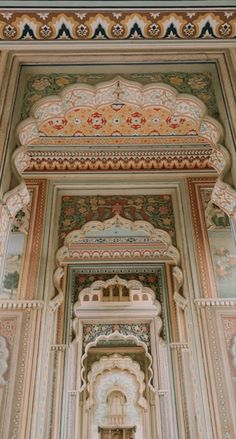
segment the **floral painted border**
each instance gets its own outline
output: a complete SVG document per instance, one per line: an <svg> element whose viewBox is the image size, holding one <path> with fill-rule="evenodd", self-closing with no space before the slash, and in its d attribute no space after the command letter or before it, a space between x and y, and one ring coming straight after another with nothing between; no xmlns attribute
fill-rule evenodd
<svg viewBox="0 0 236 439"><path fill-rule="evenodd" d="M236 35L235 19L236 15L235 9L215 10L167 10L159 9L150 11L146 10L120 10L116 9L104 11L83 9L63 11L41 9L35 10L1 10L0 15L0 39L5 41L28 40L52 41L59 40L75 40L79 41L90 40L169 40L175 39L190 40L215 39L234 39Z"/></svg>

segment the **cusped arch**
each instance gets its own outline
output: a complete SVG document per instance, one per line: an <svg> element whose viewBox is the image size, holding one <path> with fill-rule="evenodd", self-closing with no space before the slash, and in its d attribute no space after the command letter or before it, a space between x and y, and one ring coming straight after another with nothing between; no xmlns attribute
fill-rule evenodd
<svg viewBox="0 0 236 439"><path fill-rule="evenodd" d="M145 355L147 359L147 367L149 374L148 386L154 393L155 391L152 383L154 375L153 370L152 363L153 363L151 354L149 353L147 345L136 336L133 334L125 335L121 333L117 330L108 335L102 334L98 335L95 341L90 342L86 345L84 353L81 358L81 373L80 371L81 382L80 393L86 388L86 381L85 374L86 370L85 361L88 355L90 349L97 346L100 342L105 341L122 340L127 342L130 341L143 348ZM78 331L76 330L77 323L75 318L73 324L74 330ZM73 342L73 344L78 343L78 337L76 337ZM161 325L160 328L161 330Z"/></svg>
<svg viewBox="0 0 236 439"><path fill-rule="evenodd" d="M64 244L58 251L56 255L57 264L62 266L75 260L88 259L92 260L97 258L103 260L112 256L114 259L119 257L124 259L127 257L137 259L138 257L146 259L151 257L160 258L164 260L170 260L174 261L176 265L179 264L180 256L177 248L172 245L172 241L170 235L164 230L155 228L150 222L139 220L134 222L117 214L107 220L103 221L90 221L82 226L81 229L75 230L71 232L65 237ZM124 240L124 247L121 249L109 250L109 243L112 243L105 234L105 232L114 229L123 229L135 235L137 244L142 237L142 251L137 248L133 249L129 246L129 242ZM92 243L92 237L88 235L93 231L97 232L96 250L88 251L88 245L90 238ZM139 234L144 232L144 237ZM104 232L103 236L99 233Z"/></svg>
<svg viewBox="0 0 236 439"><path fill-rule="evenodd" d="M179 93L171 86L160 83L154 83L143 85L137 82L130 81L118 76L107 82L102 82L94 86L81 83L70 85L64 88L60 94L41 98L31 109L30 117L20 123L17 129L17 134L20 145L29 146L41 137L42 143L45 136L61 137L62 135L79 137L96 135L103 136L109 136L162 135L199 135L216 145L222 139L223 131L219 122L207 115L207 110L205 104L195 96Z"/></svg>
<svg viewBox="0 0 236 439"><path fill-rule="evenodd" d="M99 375L101 375L106 371L112 371L113 369L117 369L123 371L127 371L136 378L136 381L138 385L138 404L145 409L146 403L144 396L145 384L144 378L145 378L144 372L141 369L140 365L129 356L125 356L118 354L114 354L110 356L103 356L97 361L93 363L87 377L87 389L89 394L89 398L90 408L94 403L95 398L94 391L94 385Z"/></svg>

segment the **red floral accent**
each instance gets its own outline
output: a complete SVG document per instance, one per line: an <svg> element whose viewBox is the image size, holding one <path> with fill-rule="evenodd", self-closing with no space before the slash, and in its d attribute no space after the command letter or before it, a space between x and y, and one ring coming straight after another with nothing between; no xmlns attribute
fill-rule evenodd
<svg viewBox="0 0 236 439"><path fill-rule="evenodd" d="M87 121L89 125L96 129L99 129L106 124L107 121L106 120L102 115L101 113L96 112L92 114L91 117L89 117Z"/></svg>
<svg viewBox="0 0 236 439"><path fill-rule="evenodd" d="M127 118L127 122L131 127L132 128L136 130L136 129L140 129L142 125L144 125L146 121L145 117L143 117L141 113L137 112L133 112L130 117Z"/></svg>
<svg viewBox="0 0 236 439"><path fill-rule="evenodd" d="M186 120L185 118L173 117L170 116L166 118L166 121L169 126L174 129L180 127L180 125L184 123Z"/></svg>
<svg viewBox="0 0 236 439"><path fill-rule="evenodd" d="M60 130L64 128L67 124L67 120L65 119L53 119L55 120L50 120L48 123L49 125L58 130Z"/></svg>

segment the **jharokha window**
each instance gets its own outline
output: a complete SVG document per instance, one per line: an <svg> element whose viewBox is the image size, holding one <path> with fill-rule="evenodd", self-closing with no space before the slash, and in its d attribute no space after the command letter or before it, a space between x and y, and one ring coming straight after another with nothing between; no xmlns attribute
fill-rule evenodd
<svg viewBox="0 0 236 439"><path fill-rule="evenodd" d="M129 290L126 286L120 285L111 285L108 287L103 289L102 297L102 301L106 302L119 301L129 301Z"/></svg>

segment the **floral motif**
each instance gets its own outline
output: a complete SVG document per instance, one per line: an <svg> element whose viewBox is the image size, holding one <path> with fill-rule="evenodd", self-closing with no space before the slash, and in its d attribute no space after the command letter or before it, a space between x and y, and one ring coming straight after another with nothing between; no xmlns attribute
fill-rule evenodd
<svg viewBox="0 0 236 439"><path fill-rule="evenodd" d="M129 335L133 335L137 338L142 342L146 344L149 350L151 346L150 333L150 325L147 323L126 324L128 323L110 324L105 323L101 324L83 324L83 350L87 344L92 342L96 340L100 335L110 335L116 331L125 336Z"/></svg>
<svg viewBox="0 0 236 439"><path fill-rule="evenodd" d="M167 194L165 195L150 195L128 196L95 196L91 197L81 196L66 196L62 197L61 213L59 223L59 245L63 245L63 241L65 237L70 231L81 228L86 222L95 220L102 221L112 217L117 213L131 221L142 220L150 222L154 227L163 229L169 233L173 239L173 244L175 244L175 230L173 210L171 196ZM73 214L68 214L68 208L74 208Z"/></svg>
<svg viewBox="0 0 236 439"><path fill-rule="evenodd" d="M118 23L113 26L112 27L111 31L114 36L117 37L122 37L124 33L124 27L120 24Z"/></svg>
<svg viewBox="0 0 236 439"><path fill-rule="evenodd" d="M154 37L159 35L160 33L160 26L158 24L154 23L152 23L148 28L148 32L150 36Z"/></svg>
<svg viewBox="0 0 236 439"><path fill-rule="evenodd" d="M76 32L79 37L86 37L88 33L88 27L86 25L82 24L80 24L77 28Z"/></svg>
<svg viewBox="0 0 236 439"><path fill-rule="evenodd" d="M194 74L188 79L188 83L190 87L195 90L201 90L207 87L208 84L207 83L206 77L203 75Z"/></svg>
<svg viewBox="0 0 236 439"><path fill-rule="evenodd" d="M15 37L16 33L16 31L15 27L9 24L4 27L4 31L3 31L5 36L10 39Z"/></svg>
<svg viewBox="0 0 236 439"><path fill-rule="evenodd" d="M182 123L183 124L186 120L187 119L183 118L170 116L166 118L166 121L169 126L174 129L180 127Z"/></svg>
<svg viewBox="0 0 236 439"><path fill-rule="evenodd" d="M53 31L53 40L77 40L82 36L77 31L79 26L86 26L89 32L85 34L87 40L101 39L108 40L118 39L120 38L129 40L134 39L148 40L155 37L162 41L169 39L180 39L184 40L189 37L185 30L189 25L189 21L194 17L195 28L199 30L190 37L197 40L208 39L212 38L221 39L225 37L220 31L220 27L231 26L232 31L225 35L230 39L235 37L235 31L234 27L235 19L235 8L226 11L201 9L194 12L190 9L176 10L161 9L153 11L143 10L132 8L126 11L114 10L110 12L106 10L97 9L80 13L82 12L78 9L65 11L57 10L52 8L50 11L44 12L34 8L27 11L4 12L0 14L0 26L1 30L7 23L16 23L17 29L17 40L23 40L29 38L40 41L43 38L39 31L40 27L45 23L51 26ZM10 38L8 35L3 34L0 39L7 40Z"/></svg>
<svg viewBox="0 0 236 439"><path fill-rule="evenodd" d="M186 36L189 37L193 37L195 35L196 31L195 25L192 23L187 23L184 27L183 31Z"/></svg>
<svg viewBox="0 0 236 439"><path fill-rule="evenodd" d="M40 35L43 37L41 38L46 38L50 37L51 33L52 35L52 30L48 25L44 24L45 25L41 26L40 31Z"/></svg>
<svg viewBox="0 0 236 439"><path fill-rule="evenodd" d="M101 113L97 112L94 113L90 116L87 121L89 125L93 127L93 128L97 130L101 128L105 125L107 121L106 120L102 115Z"/></svg>
<svg viewBox="0 0 236 439"><path fill-rule="evenodd" d="M142 116L142 114L138 112L133 112L130 117L127 118L127 122L131 127L132 128L136 130L140 128L141 128L141 126L145 124L146 120L144 116Z"/></svg>
<svg viewBox="0 0 236 439"><path fill-rule="evenodd" d="M32 88L38 91L40 91L45 90L48 86L49 88L50 83L49 79L46 77L45 76L35 79L32 84Z"/></svg>
<svg viewBox="0 0 236 439"><path fill-rule="evenodd" d="M53 127L53 128L57 130L61 130L66 126L67 122L67 120L60 118L56 119L54 119L49 121L48 124Z"/></svg>
<svg viewBox="0 0 236 439"><path fill-rule="evenodd" d="M225 23L221 24L221 25L219 29L219 33L224 37L229 37L231 35L232 31L232 26L228 23Z"/></svg>

